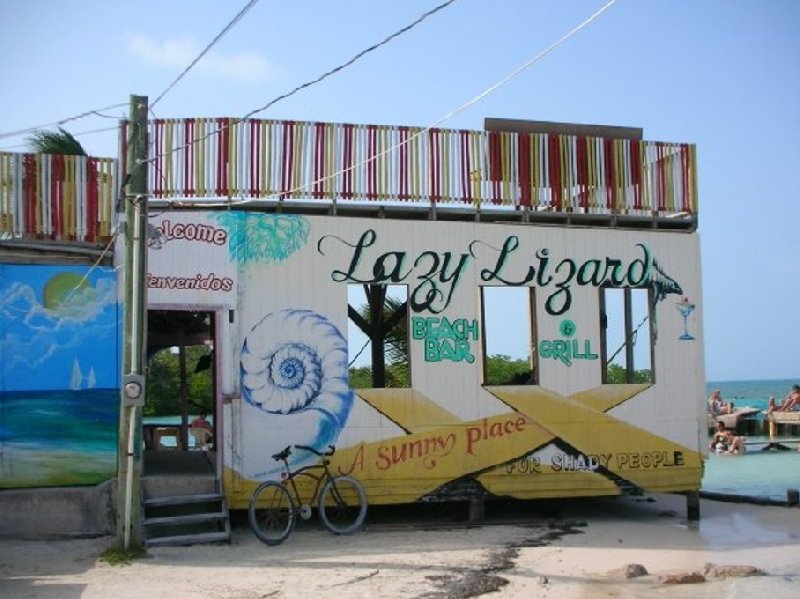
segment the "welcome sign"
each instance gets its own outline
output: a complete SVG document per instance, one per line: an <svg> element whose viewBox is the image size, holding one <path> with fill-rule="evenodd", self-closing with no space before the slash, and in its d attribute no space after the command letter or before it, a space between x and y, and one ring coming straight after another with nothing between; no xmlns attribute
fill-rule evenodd
<svg viewBox="0 0 800 599"><path fill-rule="evenodd" d="M151 233L148 245L148 269L146 281L148 292L148 303L156 305L213 305L233 308L236 304L237 280L237 265L231 258L229 249L232 232L209 217L209 213L188 213L172 212L151 219Z"/></svg>

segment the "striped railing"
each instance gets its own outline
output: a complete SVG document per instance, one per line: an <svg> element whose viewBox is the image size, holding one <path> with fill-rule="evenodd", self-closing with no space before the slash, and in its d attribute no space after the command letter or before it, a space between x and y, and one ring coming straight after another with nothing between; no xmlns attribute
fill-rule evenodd
<svg viewBox="0 0 800 599"><path fill-rule="evenodd" d="M219 118L156 119L150 122L150 157L149 182L152 198L178 198L246 200L259 199L309 199L410 202L522 207L538 210L608 214L663 215L698 212L695 145L564 135L391 126ZM128 138L127 125L123 123L122 142Z"/></svg>
<svg viewBox="0 0 800 599"><path fill-rule="evenodd" d="M262 120L221 119L160 119L149 122L149 190L153 199L196 200L198 205L221 199L233 201L306 199L339 202L401 202L443 206L468 205L478 209L497 205L539 211L573 213L666 216L678 213L698 213L695 146L688 144L564 135ZM0 152L0 238L26 238L101 243L112 234L118 177L116 159ZM122 122L122 156L127 154L128 123Z"/></svg>
<svg viewBox="0 0 800 599"><path fill-rule="evenodd" d="M114 202L117 177L117 161L113 159L79 156L0 152L0 239L35 239L70 242L102 243L110 237L114 220Z"/></svg>

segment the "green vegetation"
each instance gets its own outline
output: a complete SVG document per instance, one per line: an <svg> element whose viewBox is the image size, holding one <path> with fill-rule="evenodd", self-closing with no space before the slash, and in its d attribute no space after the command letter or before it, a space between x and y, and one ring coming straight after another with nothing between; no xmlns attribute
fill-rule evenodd
<svg viewBox="0 0 800 599"><path fill-rule="evenodd" d="M529 361L521 359L513 359L506 355L494 355L488 357L486 364L486 379L485 384L490 385L515 384L518 380L520 384L524 384L527 380L531 370Z"/></svg>
<svg viewBox="0 0 800 599"><path fill-rule="evenodd" d="M144 416L162 416L177 415L181 413L180 356L169 348L158 352L148 361L147 383ZM212 369L202 367L208 360L209 348L203 345L186 347L186 361L187 393L190 413L199 412L213 413L214 398L212 374Z"/></svg>
<svg viewBox="0 0 800 599"><path fill-rule="evenodd" d="M85 150L75 137L64 129L59 126L58 131L36 131L27 140L33 152L43 154L56 154L86 156L87 154Z"/></svg>
<svg viewBox="0 0 800 599"><path fill-rule="evenodd" d="M409 372L407 362L398 363L391 363L386 366L385 377L385 388L402 388L410 386ZM349 373L349 377L350 387L356 389L373 388L372 369L366 365L366 367L350 368Z"/></svg>
<svg viewBox="0 0 800 599"><path fill-rule="evenodd" d="M529 383L530 367L528 360L514 359L506 355L493 355L487 359L485 385L524 384ZM653 383L652 371L648 369L637 370L632 373L631 380L627 380L625 367L611 363L608 367L607 384L642 383ZM387 364L386 373L386 387L399 388L409 386L407 375L408 370L406 362L399 364L393 363ZM357 389L372 388L372 370L368 367L350 368L349 375L351 388Z"/></svg>
<svg viewBox="0 0 800 599"><path fill-rule="evenodd" d="M612 363L608 365L607 372L607 384L613 384L636 383L653 383L652 371L649 369L636 370L632 372L632 376L630 380L628 380L626 369L620 365Z"/></svg>
<svg viewBox="0 0 800 599"><path fill-rule="evenodd" d="M487 385L516 384L516 380L522 384L526 383L530 373L530 366L528 360L513 359L505 355L497 355L488 357L486 383ZM392 362L386 366L386 387L399 388L410 386L407 363L404 361L400 363ZM356 389L372 388L372 370L368 367L350 368L349 375L350 387Z"/></svg>
<svg viewBox="0 0 800 599"><path fill-rule="evenodd" d="M114 545L105 550L99 557L99 561L107 563L113 566L129 565L135 559L139 559L146 556L146 550L142 547L125 549L117 545Z"/></svg>

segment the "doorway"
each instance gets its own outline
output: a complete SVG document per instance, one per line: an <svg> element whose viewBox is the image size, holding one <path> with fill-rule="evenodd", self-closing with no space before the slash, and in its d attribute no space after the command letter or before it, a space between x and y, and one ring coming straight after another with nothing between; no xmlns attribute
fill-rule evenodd
<svg viewBox="0 0 800 599"><path fill-rule="evenodd" d="M165 310L148 310L148 317L146 394L142 425L146 452L153 458L151 462L164 462L165 456L157 456L162 452L176 453L215 452L218 445L218 418L216 400L217 377L214 355L215 312L206 311ZM215 460L209 454L207 462L214 464Z"/></svg>

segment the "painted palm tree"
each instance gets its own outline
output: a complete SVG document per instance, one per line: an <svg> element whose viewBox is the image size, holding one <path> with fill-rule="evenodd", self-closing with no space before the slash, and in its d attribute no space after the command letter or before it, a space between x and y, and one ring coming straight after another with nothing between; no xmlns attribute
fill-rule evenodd
<svg viewBox="0 0 800 599"><path fill-rule="evenodd" d="M43 130L37 131L28 138L28 142L33 152L43 154L55 154L70 155L87 156L86 151L75 137L63 128L59 127L57 131L49 131Z"/></svg>

